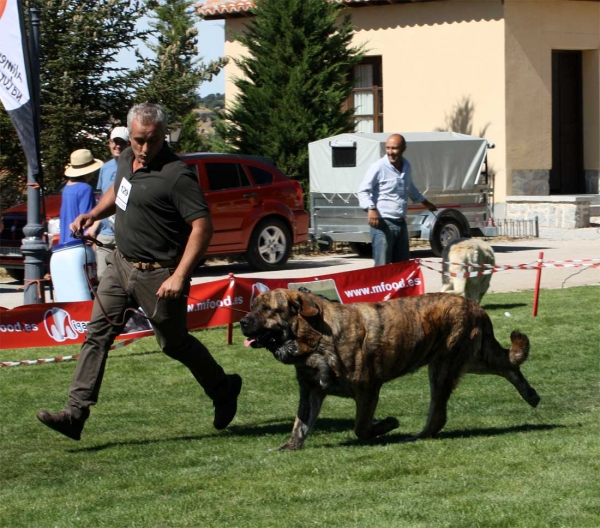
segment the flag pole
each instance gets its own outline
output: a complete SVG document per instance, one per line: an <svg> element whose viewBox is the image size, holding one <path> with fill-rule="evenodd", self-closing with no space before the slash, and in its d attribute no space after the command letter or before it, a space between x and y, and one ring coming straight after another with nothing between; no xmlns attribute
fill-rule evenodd
<svg viewBox="0 0 600 528"><path fill-rule="evenodd" d="M27 224L23 229L24 237L21 248L24 258L25 274L24 304L45 303L45 293L44 273L47 251L47 247L42 238L44 229L41 223L40 202L42 178L42 170L40 161L40 98L39 47L40 11L33 0L29 8L30 20L30 41L29 50L31 93L31 101L33 109L33 128L37 162L37 167L28 161L27 190Z"/></svg>

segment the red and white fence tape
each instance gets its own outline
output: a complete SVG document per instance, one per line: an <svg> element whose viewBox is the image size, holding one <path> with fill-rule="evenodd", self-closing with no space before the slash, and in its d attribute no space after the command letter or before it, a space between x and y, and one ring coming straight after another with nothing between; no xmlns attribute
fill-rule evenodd
<svg viewBox="0 0 600 528"><path fill-rule="evenodd" d="M25 365L31 365L47 363L52 363L69 361L77 359L79 356L77 353L76 355L56 357L52 358L41 359L31 360L26 360L14 362L1 362L0 367L11 367Z"/></svg>
<svg viewBox="0 0 600 528"><path fill-rule="evenodd" d="M477 264L475 263L459 263L443 262L430 260L416 259L419 264L426 268L437 272L445 276L457 278L468 278L492 274L500 271L511 270L534 270L542 268L575 268L579 267L594 268L600 268L600 259L586 259L557 261L537 262L528 264L506 265ZM424 264L425 262L440 265L450 265L473 269L474 271L456 273L440 270L431 266Z"/></svg>
<svg viewBox="0 0 600 528"><path fill-rule="evenodd" d="M578 260L552 261L548 261L541 263L542 267L557 268L587 267L592 268L600 268L600 259L580 259Z"/></svg>
<svg viewBox="0 0 600 528"><path fill-rule="evenodd" d="M50 363L56 363L70 361L75 360L79 357L79 353L74 355L56 357L52 358L48 358L32 360L25 360L13 362L0 362L0 367L12 367L26 365L32 365ZM115 342L115 343L111 348L111 350L121 348L139 339L140 338L133 338Z"/></svg>

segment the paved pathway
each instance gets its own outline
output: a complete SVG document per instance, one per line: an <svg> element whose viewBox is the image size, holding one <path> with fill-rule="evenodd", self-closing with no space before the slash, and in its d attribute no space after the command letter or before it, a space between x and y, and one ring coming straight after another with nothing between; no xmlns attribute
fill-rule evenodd
<svg viewBox="0 0 600 528"><path fill-rule="evenodd" d="M540 237L516 240L499 240L491 243L496 253L497 264L502 265L530 264L537 261L539 253L543 252L544 261L560 261L582 259L600 259L600 227L580 229L558 229L540 228ZM310 257L297 257L289 261L286 269L276 272L251 272L245 264L233 264L213 263L200 269L192 282L196 284L227 277L229 273L246 277L308 277L372 267L372 260L360 258L350 254L345 254ZM542 289L569 287L587 285L600 285L600 268L544 268L542 272L541 285ZM489 292L501 292L533 290L535 286L535 270L508 270L495 273L492 279ZM17 289L20 285L4 278L0 283L0 306L11 309L23 303L23 293ZM426 291L431 292L439 291L441 284L441 274L423 267ZM427 249L419 249L412 252L412 257L441 262ZM430 265L440 270L440 265L432 264Z"/></svg>

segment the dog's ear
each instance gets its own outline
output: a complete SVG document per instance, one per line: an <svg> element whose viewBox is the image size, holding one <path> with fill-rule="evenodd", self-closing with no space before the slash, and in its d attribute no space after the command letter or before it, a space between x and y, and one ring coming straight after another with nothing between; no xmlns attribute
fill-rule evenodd
<svg viewBox="0 0 600 528"><path fill-rule="evenodd" d="M298 313L304 317L313 317L319 314L320 310L318 305L313 299L313 297L305 294L294 291L290 291L290 304L295 307Z"/></svg>

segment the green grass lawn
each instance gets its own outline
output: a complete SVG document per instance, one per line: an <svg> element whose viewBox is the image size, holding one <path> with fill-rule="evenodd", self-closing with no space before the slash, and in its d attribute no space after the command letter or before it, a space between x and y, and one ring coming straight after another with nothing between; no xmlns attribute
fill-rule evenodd
<svg viewBox="0 0 600 528"><path fill-rule="evenodd" d="M237 417L229 428L221 433L212 428L213 410L210 402L185 368L159 352L154 338L147 338L111 353L99 404L93 410L80 443L68 439L41 425L34 416L38 409L61 410L76 362L0 368L0 400L2 407L0 458L0 527L307 527L311 526L466 527L599 527L600 519L600 286L542 291L538 318L531 317L532 292L486 295L483 305L493 320L498 341L508 347L510 331L517 328L530 336L532 352L522 371L543 399L536 410L529 407L506 380L489 376L466 376L450 401L448 422L439 439L402 443L408 435L419 432L425 421L429 398L426 369L388 384L382 390L377 416L397 416L401 428L373 442L359 443L352 433L354 402L333 397L327 398L316 428L300 452L269 452L288 438L298 402L294 368L277 363L268 351L245 349L239 329L234 329L234 345L227 347L225 327L196 333L228 372L238 372L245 378ZM2 351L2 362L75 354L75 347Z"/></svg>

